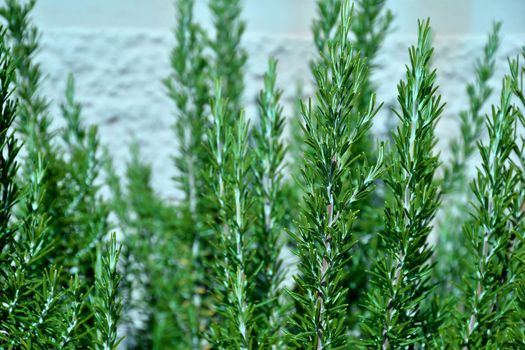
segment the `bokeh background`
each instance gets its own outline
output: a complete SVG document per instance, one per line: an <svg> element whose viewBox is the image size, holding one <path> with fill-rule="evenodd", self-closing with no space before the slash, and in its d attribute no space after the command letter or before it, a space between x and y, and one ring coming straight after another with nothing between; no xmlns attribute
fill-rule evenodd
<svg viewBox="0 0 525 350"><path fill-rule="evenodd" d="M57 103L52 107L56 110L62 98L67 75L71 72L76 76L77 97L83 105L86 122L98 125L102 140L114 156L117 167L121 172L129 156L129 145L134 139L140 144L145 160L153 166L154 186L164 198L172 198L178 195L171 180L175 170L170 157L176 152L177 142L171 129L174 119L174 106L167 96L161 81L170 74L169 55L174 42L172 30L175 24L175 8L172 0L39 0L34 12L34 20L42 32L42 46L38 58L47 77L43 88L46 94ZM378 87L379 100L385 103L374 129L379 137L385 136L395 103L397 82L403 77L405 65L408 61L407 47L415 42L417 19L430 17L434 29L435 55L434 65L438 70L438 82L447 105L437 133L441 138L440 146L445 157L447 140L457 134L455 115L466 106L465 84L473 78L473 63L480 54L493 21L503 21L501 46L498 56L497 71L492 81L497 96L502 75L507 71L507 56L516 54L525 41L525 0L390 0L386 4L395 14L393 30L387 38L384 47L375 63L381 66L372 76ZM287 115L293 117L291 108L298 84L302 86L306 97L311 93L310 74L307 61L315 54L309 29L316 12L314 0L245 0L243 16L248 26L243 43L250 56L247 67L245 101L247 114L252 116L256 114L255 102L269 55L279 58L278 84L283 89ZM196 18L207 28L212 29L206 0L196 0Z"/></svg>

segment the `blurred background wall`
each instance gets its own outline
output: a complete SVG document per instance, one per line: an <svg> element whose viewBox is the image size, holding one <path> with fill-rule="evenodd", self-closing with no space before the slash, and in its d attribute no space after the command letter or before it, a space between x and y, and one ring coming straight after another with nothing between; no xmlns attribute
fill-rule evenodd
<svg viewBox="0 0 525 350"><path fill-rule="evenodd" d="M134 138L140 143L144 158L153 165L155 186L165 197L177 196L170 179L175 172L170 157L176 152L177 142L171 129L174 119L174 106L166 96L161 80L169 74L169 54L174 42L172 32L175 17L173 0L39 0L34 13L34 20L42 32L42 46L39 59L47 76L44 92L56 102L54 109L62 99L67 74L72 71L76 78L78 99L83 103L86 122L98 124L102 140L110 149L115 158L118 168L122 169L128 157L128 145ZM465 84L472 79L473 61L479 56L493 21L501 19L503 39L499 54L497 73L492 82L495 88L495 96L499 91L500 79L506 71L508 55L514 55L525 42L525 0L390 0L387 5L395 14L394 29L387 38L384 48L376 62L382 66L373 76L379 87L378 96L385 105L374 129L378 136L384 135L386 120L395 104L397 82L404 76L404 65L408 62L407 47L415 42L417 18L430 17L434 28L436 53L434 64L437 69L441 91L447 105L437 133L446 139L456 134L454 117L466 104ZM247 69L245 101L248 115L256 115L255 102L268 56L274 55L280 60L278 83L285 92L286 111L290 115L297 84L301 84L307 96L311 91L308 60L314 53L310 32L310 25L316 11L314 0L245 0L244 18L248 24L244 42L250 56ZM196 16L206 28L211 26L206 0L196 0ZM440 142L443 149L447 142Z"/></svg>

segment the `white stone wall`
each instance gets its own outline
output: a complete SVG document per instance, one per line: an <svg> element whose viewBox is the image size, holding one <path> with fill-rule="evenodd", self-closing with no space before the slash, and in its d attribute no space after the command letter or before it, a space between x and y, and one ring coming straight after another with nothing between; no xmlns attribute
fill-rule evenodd
<svg viewBox="0 0 525 350"><path fill-rule="evenodd" d="M174 41L171 30L174 25L174 8L171 0L40 0L33 17L42 30L42 48L38 58L47 77L43 90L54 101L60 102L68 72L74 72L77 84L77 96L84 106L84 115L87 122L98 124L102 140L111 150L121 171L128 157L128 146L134 138L139 141L145 159L153 165L155 186L164 197L173 198L177 195L171 180L174 170L170 156L176 152L177 142L171 129L174 120L173 105L166 96L161 80L169 74L169 53ZM493 83L498 92L500 79L506 70L506 57L517 53L519 48L525 44L525 23L522 16L525 11L525 1L517 0L490 1L486 0L392 0L390 4L396 15L395 30L387 39L384 49L377 61L382 66L375 74L379 98L385 105L375 128L379 136L383 129L381 119L390 114L390 107L395 107L396 83L404 76L404 65L408 62L407 47L415 42L416 18L431 17L434 26L436 52L434 64L437 69L441 92L447 105L437 133L445 139L456 134L455 116L459 110L466 107L465 85L472 77L472 63L479 56L492 20L503 20L503 43L499 52L497 73ZM298 82L303 82L307 93L311 91L308 59L314 54L308 29L315 12L314 0L246 0L245 18L248 24L244 44L250 55L247 70L245 100L248 114L255 114L254 103L268 56L275 56L280 60L278 83L284 90L288 113ZM210 25L205 1L197 0L197 17L206 27Z"/></svg>

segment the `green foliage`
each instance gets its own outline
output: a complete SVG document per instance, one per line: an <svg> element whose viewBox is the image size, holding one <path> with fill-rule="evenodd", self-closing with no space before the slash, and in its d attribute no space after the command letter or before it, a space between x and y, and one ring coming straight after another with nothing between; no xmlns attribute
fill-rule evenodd
<svg viewBox="0 0 525 350"><path fill-rule="evenodd" d="M484 114L481 110L492 93L492 89L489 85L489 79L493 76L495 68L495 58L500 42L500 33L501 23L495 23L483 50L483 56L475 61L475 80L467 85L467 93L469 100L469 109L459 112L459 119L461 135L450 143L452 158L444 167L443 189L446 195L444 199L445 208L444 219L439 226L439 233L437 238L436 251L436 256L446 256L450 263L445 265L437 265L435 271L436 279L442 281L446 284L441 290L446 294L459 291L454 287L460 284L462 274L471 267L466 261L468 256L466 237L458 229L464 222L466 218L464 212L468 210L467 203L473 199L468 187L471 177L468 170L469 163L477 148L477 143L484 133Z"/></svg>
<svg viewBox="0 0 525 350"><path fill-rule="evenodd" d="M359 0L352 7L347 0L317 0L318 16L311 27L318 54L310 64L315 94L307 103L296 103L294 116L301 114L301 122L291 125L292 141L286 139L282 92L277 86L277 60L270 59L258 100L259 114L252 128L242 108L247 55L242 45L243 28L241 0L209 0L214 29L211 36L193 19L194 0L176 0L175 44L170 57L171 73L163 82L174 105L174 133L179 146L173 157L176 174L174 184L182 196L172 203L155 191L152 167L143 160L138 143L133 144L122 180L108 151L101 145L96 127L85 125L71 75L59 111L65 127L54 130L52 103L40 88L44 75L34 57L39 49L39 32L29 19L36 1L5 0L0 9L5 30L0 30L0 315L0 349L288 349L517 349L525 347L525 141L524 57L509 60L510 72L503 80L499 104L485 117L482 109L492 92L490 81L496 67L500 25L495 23L480 59L474 64L475 78L467 87L468 105L459 115L461 135L451 143L452 159L443 166L444 176L441 180L434 131L443 107L436 85L436 71L429 68L433 54L429 21L419 22L418 46L410 48L406 76L398 85L398 126L386 160L383 147L369 131L381 106L376 104L373 71L380 66L377 57L394 20L384 0ZM468 169L478 150L482 160L471 186ZM120 249L115 235L106 236L114 226L124 242ZM283 259L292 250L297 261ZM438 245L430 244L435 233Z"/></svg>
<svg viewBox="0 0 525 350"><path fill-rule="evenodd" d="M6 40L11 44L16 70L15 92L19 102L18 108L19 118L18 128L27 154L23 163L24 177L28 179L34 172L40 159L45 165L42 181L42 215L48 218L45 244L52 248L40 262L45 266L52 264L62 265L67 271L77 271L83 279L87 277L89 286L94 280L92 263L96 244L109 230L107 222L108 210L99 195L99 188L96 182L99 178L100 162L98 153L99 143L96 127L85 128L81 120L81 108L74 98L74 84L72 76L68 78L65 101L60 108L67 126L61 130L51 130L51 120L48 110L49 102L40 92L42 76L39 64L34 62L34 56L37 52L39 35L37 28L30 24L30 13L35 4L35 0L24 4L10 0L0 10L7 23ZM69 276L64 275L64 283L69 282ZM58 141L57 136L62 137L63 145Z"/></svg>
<svg viewBox="0 0 525 350"><path fill-rule="evenodd" d="M28 1L23 3L16 0L7 0L0 10L0 15L5 20L7 33L5 39L10 42L17 73L16 80L16 92L19 102L19 114L18 129L24 135L25 145L30 159L36 159L38 153L42 153L46 160L55 154L51 143L52 135L50 128L50 119L47 113L49 103L46 98L39 95L39 89L42 79L42 75L39 64L34 62L34 57L39 48L39 30L30 23L30 13L36 4L35 0ZM29 167L28 172L34 170ZM27 164L31 166L36 164Z"/></svg>
<svg viewBox="0 0 525 350"><path fill-rule="evenodd" d="M118 176L112 166L111 159L106 159L105 169L107 174L107 181L112 193L112 206L118 219L118 225L125 235L121 257L124 277L122 282L124 318L122 323L127 329L127 347L131 349L140 349L147 348L158 349L179 344L190 344L186 334L189 321L181 311L187 311L181 306L188 290L192 293L194 287L187 282L188 266L177 265L173 260L174 253L188 255L181 247L183 243L174 236L174 223L180 220L173 207L163 202L152 188L151 167L142 160L137 143L131 146L131 159L126 166L126 188L122 189ZM132 314L140 314L144 321L138 324ZM174 289L180 292L173 295ZM140 296L133 295L139 291ZM157 247L153 252L151 247Z"/></svg>
<svg viewBox="0 0 525 350"><path fill-rule="evenodd" d="M326 57L328 53L328 44L334 37L337 30L337 24L340 18L340 13L342 4L342 0L318 0L316 4L318 14L317 18L313 21L312 28L313 36L315 45L322 59Z"/></svg>
<svg viewBox="0 0 525 350"><path fill-rule="evenodd" d="M247 54L245 50L241 45L241 39L245 29L245 23L239 19L242 9L240 0L209 0L209 6L213 19L215 30L215 37L209 40L209 45L213 53L212 65L213 77L220 80L223 91L222 92L227 105L228 114L227 118L228 122L234 122L241 108L241 101L244 88L244 69L247 59Z"/></svg>
<svg viewBox="0 0 525 350"><path fill-rule="evenodd" d="M509 269L511 274L507 279L516 294L515 304L513 306L512 319L507 330L508 334L506 343L509 347L518 348L525 346L525 243L525 204L525 137L522 135L516 138L516 144L513 151L516 160L515 162L518 181L517 186L517 190L510 208L510 219L513 231L511 238L512 245L508 247L511 256ZM517 117L518 121L517 126L521 131L525 126L525 92L523 82L525 75L525 69L518 56L515 59L509 60L511 83L513 93L518 102L516 103L522 108L516 108ZM525 47L522 48L521 58L525 60Z"/></svg>
<svg viewBox="0 0 525 350"><path fill-rule="evenodd" d="M492 93L492 89L489 85L489 80L494 74L496 59L495 57L500 44L500 35L501 23L494 23L492 30L489 34L487 42L483 50L483 56L475 62L475 81L468 84L466 89L469 100L469 108L459 113L461 137L453 140L450 146L452 153L452 158L446 170L444 184L445 189L451 191L457 191L465 186L468 182L467 169L468 161L472 156L476 150L476 143L483 134L484 120L484 115L482 112L482 108Z"/></svg>
<svg viewBox="0 0 525 350"><path fill-rule="evenodd" d="M12 129L16 116L16 101L11 100L12 90L12 84L14 80L14 65L8 49L5 44L5 32L2 28L0 50L0 107L1 115L0 124L1 189L2 199L1 222L1 238L0 281L2 288L0 315L3 321L0 326L0 336L1 344L6 344L10 341L12 346L16 345L21 335L18 326L23 321L17 311L20 303L22 287L25 287L25 267L32 261L24 259L23 252L20 248L20 239L16 239L17 227L12 224L12 212L21 195L15 179L18 168L17 157L20 147Z"/></svg>
<svg viewBox="0 0 525 350"><path fill-rule="evenodd" d="M371 95L375 90L375 86L372 84L370 74L377 66L375 59L391 27L394 18L391 10L385 10L386 0L356 0L356 11L352 25L352 31L354 35L354 46L367 61L368 67L364 87L365 92L361 94L359 109L366 108Z"/></svg>
<svg viewBox="0 0 525 350"><path fill-rule="evenodd" d="M205 314L209 308L208 301L203 299L202 290L210 288L205 278L206 272L205 261L210 254L210 250L204 224L206 219L207 206L203 191L204 181L202 169L206 167L205 132L208 123L206 114L208 101L208 64L204 56L204 35L197 24L193 23L193 0L182 0L176 2L177 10L177 27L175 32L176 44L171 56L172 70L172 76L165 81L170 96L175 103L177 111L175 130L179 145L178 149L179 154L174 157L178 173L175 179L176 184L183 191L183 199L177 209L182 215L178 229L186 232L185 237L179 237L188 248L187 251L191 253L187 258L191 263L187 266L189 276L187 298L189 302L189 307L180 309L190 321L191 346L194 350L203 347L201 330L206 327Z"/></svg>
<svg viewBox="0 0 525 350"><path fill-rule="evenodd" d="M1 196L2 200L0 212L0 254L0 264L2 272L9 264L9 248L13 244L15 237L15 229L11 223L12 209L18 201L20 197L20 192L17 184L14 180L19 166L16 158L20 149L20 146L11 128L15 120L16 116L15 112L17 107L14 101L10 99L12 92L11 84L14 78L14 67L4 42L5 36L5 32L0 32L0 40L0 107L1 116L0 123L0 146L2 150L0 153L0 172Z"/></svg>
<svg viewBox="0 0 525 350"><path fill-rule="evenodd" d="M88 316L85 316L86 300L87 294L82 292L82 285L78 275L76 275L70 279L69 287L65 292L65 297L67 301L67 306L63 311L63 316L58 321L62 330L59 336L59 340L56 345L57 349L74 349L77 347L82 335L78 330L88 319Z"/></svg>
<svg viewBox="0 0 525 350"><path fill-rule="evenodd" d="M42 80L42 75L39 64L34 62L34 57L39 47L39 33L37 28L30 23L30 14L36 2L30 1L24 3L14 0L8 0L0 9L0 14L6 22L6 40L10 45L13 59L16 68L15 93L18 100L18 110L19 118L17 128L20 133L27 155L22 167L25 178L29 178L36 170L40 158L46 166L42 181L45 188L42 199L43 203L41 207L45 215L51 218L57 218L56 223L65 216L62 204L58 202L61 194L60 183L64 177L64 165L59 157L57 148L52 141L54 134L50 126L51 120L48 114L49 101L41 95L40 87ZM54 221L49 224L46 244L52 245L55 238L60 236L57 231L59 230ZM52 255L48 255L41 261L45 265L54 263Z"/></svg>
<svg viewBox="0 0 525 350"><path fill-rule="evenodd" d="M248 250L248 231L252 220L248 212L251 202L249 195L250 156L248 152L248 127L243 112L235 125L229 124L226 117L227 107L221 94L221 82L217 81L211 106L213 121L213 127L208 136L208 145L212 162L209 171L208 184L211 194L210 201L218 214L212 223L216 236L214 240L216 245L213 265L214 273L216 306L219 319L213 322L209 336L212 346L219 348L229 348L250 349L256 344L254 311L255 305L252 295L254 285L253 270L248 266L253 257L252 251Z"/></svg>
<svg viewBox="0 0 525 350"><path fill-rule="evenodd" d="M72 74L68 78L65 96L65 101L61 106L62 115L66 123L66 127L59 133L63 140L64 150L62 154L62 165L65 171L60 190L62 198L57 203L64 207L63 218L55 217L57 229L61 239L57 239L55 249L71 253L63 257L55 257L56 261L60 262L65 268L78 270L80 275L92 284L94 280L94 275L91 262L94 258L96 245L103 240L109 229L108 216L110 211L106 202L101 198L100 189L100 182L102 163L100 155L100 144L96 126L86 127L81 120L81 106L75 99L74 80Z"/></svg>
<svg viewBox="0 0 525 350"><path fill-rule="evenodd" d="M514 324L508 336L509 340L508 342L511 348L521 348L525 346L525 332L523 331L525 326L524 309L525 311L525 284L522 277L516 285L517 303L518 314L519 313L518 320L516 324ZM523 273L523 271L520 272Z"/></svg>
<svg viewBox="0 0 525 350"><path fill-rule="evenodd" d="M179 143L179 154L175 158L175 164L180 174L176 177L176 182L184 194L185 200L188 204L188 215L193 216L194 223L198 224L198 214L203 211L202 195L196 190L202 186L202 177L199 171L204 163L206 153L202 144L206 128L207 118L205 112L208 101L207 63L204 56L203 36L198 25L193 22L193 1L189 0L177 1L177 26L175 34L177 43L171 55L172 75L165 82L170 96L175 103L177 114L175 125L176 136Z"/></svg>
<svg viewBox="0 0 525 350"><path fill-rule="evenodd" d="M366 75L363 85L363 93L361 93L358 101L359 103L357 110L362 111L367 109L370 99L375 91L375 86L372 84L370 75L377 65L373 62L390 29L393 19L393 15L390 10L385 10L386 0L361 0L355 2L355 10L352 10L352 21L351 32L347 40L351 41L356 53L366 59L367 68L364 74ZM337 33L337 28L339 24L341 7L343 2L340 0L317 0L318 17L314 20L312 27L314 42L322 60L326 60L329 55L329 43ZM360 142L364 142L371 143L369 138L363 138ZM364 151L369 151L369 147L362 146ZM311 71L315 70L314 64ZM371 152L367 155L372 156ZM325 64L329 64L328 60Z"/></svg>
<svg viewBox="0 0 525 350"><path fill-rule="evenodd" d="M394 349L423 343L425 336L423 326L431 318L423 308L423 300L429 296L431 288L429 281L431 270L430 260L432 250L427 241L432 228L432 221L439 205L439 191L432 179L440 161L433 151L435 143L434 129L443 107L435 86L436 72L430 70L429 66L433 51L431 44L429 21L418 23L418 45L409 49L410 63L407 67L406 78L398 84L398 101L401 108L397 114L401 122L394 137L394 148L390 158L386 179L387 186L393 193L392 200L387 203L385 210L385 228L381 235L385 255L378 260L373 270L372 287L369 293L366 304L372 316L362 325L370 340L366 342L370 347L380 349Z"/></svg>
<svg viewBox="0 0 525 350"><path fill-rule="evenodd" d="M62 114L67 126L62 130L51 131L51 117L48 111L49 102L40 91L42 76L39 64L33 61L38 48L39 31L30 23L30 13L36 2L6 1L0 9L6 28L1 37L2 64L3 114L2 154L3 164L3 191L2 262L2 276L0 286L3 293L0 313L3 319L0 338L0 348L19 349L67 349L91 347L95 342L93 331L93 316L102 317L93 307L92 287L95 283L95 247L102 242L109 228L107 222L108 208L101 198L97 182L99 173L97 128L85 128L81 121L81 108L74 98L73 79L68 80L65 102L62 106ZM24 156L20 162L23 173L18 173L17 155L19 148L13 132L15 125L23 143ZM99 293L109 286L105 284L98 287Z"/></svg>
<svg viewBox="0 0 525 350"><path fill-rule="evenodd" d="M256 258L260 266L256 287L257 299L263 304L257 311L261 316L259 323L261 330L261 348L272 347L282 348L284 343L282 331L286 316L286 305L281 294L282 285L285 277L283 263L280 254L284 245L282 234L284 228L285 202L283 195L283 173L285 149L282 137L284 122L280 100L282 91L276 88L276 73L277 63L275 59L270 59L267 72L264 77L264 89L260 92L259 99L260 117L257 130L253 131L256 164L254 168L255 176L254 183L256 219L255 224L255 240L257 245Z"/></svg>
<svg viewBox="0 0 525 350"><path fill-rule="evenodd" d="M515 143L515 128L516 111L511 102L511 79L505 76L503 83L499 107L493 107L491 115L487 117L486 124L490 141L480 144L479 149L482 159L482 164L472 185L472 190L475 197L474 220L465 225L464 230L469 242L470 255L475 272L465 280L464 302L465 310L460 317L462 345L467 348L478 348L483 345L494 347L501 346L501 336L505 332L507 315L513 304L512 284L508 282L512 277L511 264L513 260L512 248L514 237L513 227L509 225L509 209L513 201L514 192L519 180L513 165L509 162Z"/></svg>
<svg viewBox="0 0 525 350"><path fill-rule="evenodd" d="M96 339L93 349L97 349L112 350L116 349L122 338L118 339L117 334L117 327L122 307L122 302L118 293L118 289L121 278L117 271L117 265L120 253L120 247L117 247L116 238L114 233L111 238L106 252L102 253L102 248L99 244L97 248L97 258L95 270L96 275L95 286L94 307Z"/></svg>
<svg viewBox="0 0 525 350"><path fill-rule="evenodd" d="M329 56L323 59L331 65L318 64L315 69L317 107L313 110L311 104L303 107L305 142L308 148L305 154L305 162L303 170L305 196L298 233L291 236L296 240L300 274L294 276L299 290L291 294L300 306L300 311L293 314L293 326L298 329L292 336L292 342L296 348L337 349L345 345L346 301L347 287L341 283L344 279L344 266L347 261L348 252L352 245L352 229L357 213L352 208L352 204L367 195L380 171L381 162L372 167L356 162L363 155L355 152L353 148L356 141L366 133L377 110L372 99L366 114L353 113L364 75L364 64L359 55L355 55L352 47L347 39L350 31L350 9L346 1L340 13L341 21L334 40L328 42Z"/></svg>
<svg viewBox="0 0 525 350"><path fill-rule="evenodd" d="M367 271L371 269L380 248L379 237L376 233L382 229L383 221L381 217L384 207L383 188L380 182L379 188L366 198L353 206L359 211L359 219L356 224L355 228L356 246L352 253L352 258L347 266L349 270L347 283L349 287L349 302L352 306L349 311L350 320L353 329L358 330L359 317L355 317L363 312L362 307L359 302L364 296L368 289L369 276ZM389 31L393 20L393 16L390 10L385 10L386 0L364 0L355 2L355 10L352 23L352 42L356 50L366 61L367 68L364 73L365 75L358 100L356 111L361 114L367 109L369 102L376 90L376 86L372 82L372 74L380 66L376 62L376 57ZM357 152L364 152L369 160L374 160L376 150L374 136L369 133L359 140L355 147Z"/></svg>

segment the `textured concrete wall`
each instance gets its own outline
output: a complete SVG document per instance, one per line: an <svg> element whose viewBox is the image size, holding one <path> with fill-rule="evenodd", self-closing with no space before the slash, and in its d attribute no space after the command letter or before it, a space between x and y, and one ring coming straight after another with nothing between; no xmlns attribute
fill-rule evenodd
<svg viewBox="0 0 525 350"><path fill-rule="evenodd" d="M128 146L134 137L140 143L145 159L153 165L155 186L164 197L175 197L176 192L170 178L175 173L170 157L176 152L177 142L170 128L174 121L173 105L166 96L161 80L169 74L168 56L174 40L170 31L174 16L172 2L167 0L93 0L89 1L41 0L35 12L35 21L43 29L42 48L39 59L47 76L44 92L55 101L61 101L67 73L73 72L76 78L78 99L84 104L84 115L88 123L96 123L99 127L102 140L111 150L121 171L128 157ZM384 129L382 121L390 113L389 108L395 106L396 84L404 75L404 66L408 60L407 47L415 42L416 18L430 16L434 21L436 54L434 63L438 70L438 80L447 106L437 134L446 138L455 135L457 129L453 119L459 110L465 107L465 85L472 77L472 65L475 57L479 56L492 20L501 19L505 20L503 30L504 38L498 59L498 69L493 85L499 89L499 80L506 70L506 56L516 54L525 41L525 23L518 21L518 13L525 13L525 1L501 1L499 7L492 1L426 1L393 0L391 5L398 16L394 25L397 29L387 39L385 47L377 61L382 66L373 76L379 87L379 100L386 102L375 128L379 136ZM311 91L308 58L314 54L308 29L315 11L313 1L299 0L247 0L245 13L248 29L244 43L250 55L246 78L247 87L245 98L248 115L256 114L254 103L268 56L276 56L280 61L278 83L285 91L285 102L289 113L297 82L302 81L307 93ZM197 0L197 17L209 26L205 2Z"/></svg>

